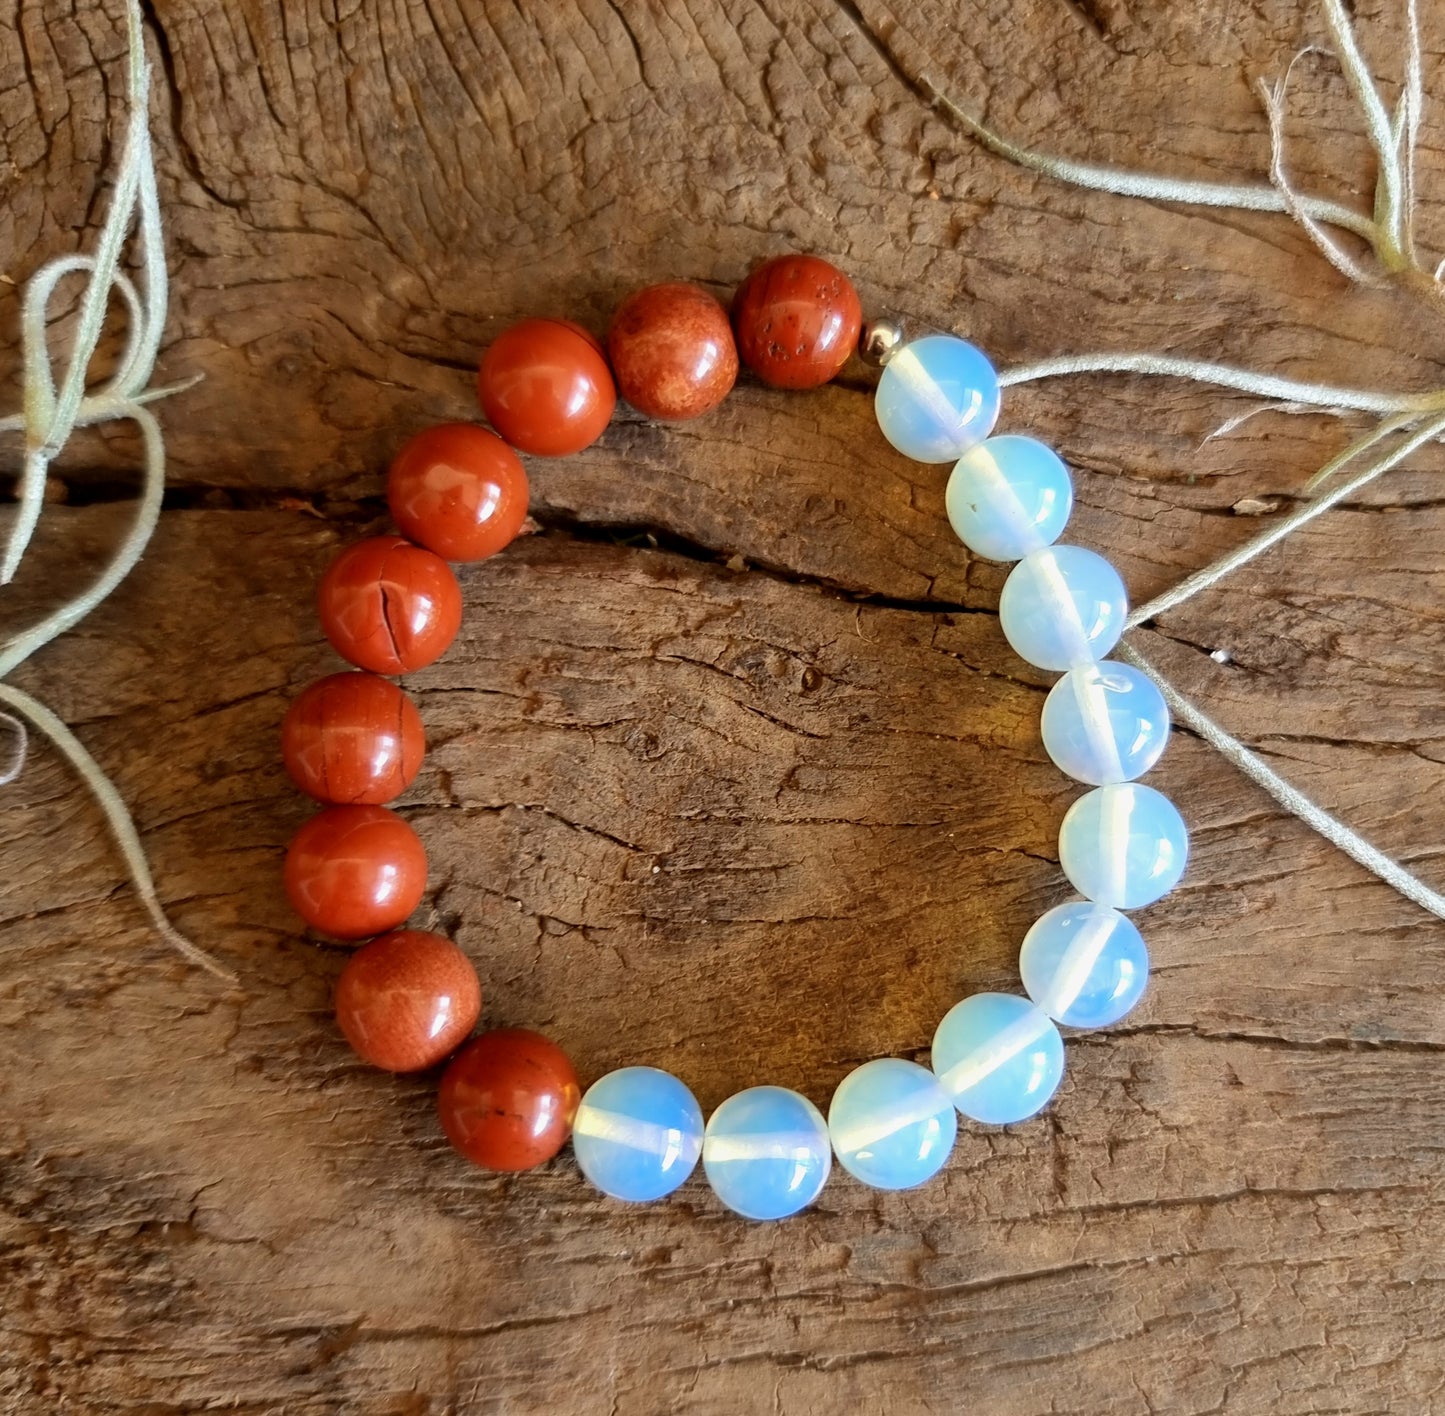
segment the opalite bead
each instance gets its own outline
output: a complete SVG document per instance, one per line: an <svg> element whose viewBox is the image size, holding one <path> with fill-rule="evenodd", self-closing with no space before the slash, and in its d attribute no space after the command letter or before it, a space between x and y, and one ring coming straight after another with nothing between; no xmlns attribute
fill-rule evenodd
<svg viewBox="0 0 1445 1416"><path fill-rule="evenodd" d="M481 560L497 553L517 537L528 511L528 480L517 454L495 434L470 424L452 423L427 428L406 443L393 460L388 474L387 495L392 517L403 534L446 560L464 562Z"/></svg>
<svg viewBox="0 0 1445 1416"><path fill-rule="evenodd" d="M481 990L477 975L468 957L450 939L425 931L401 930L374 939L354 954L337 979L335 1008L338 1025L357 1055L374 1066L393 1072L411 1072L431 1067L445 1058L471 1033L481 1010Z"/></svg>
<svg viewBox="0 0 1445 1416"><path fill-rule="evenodd" d="M1005 1125L1031 1117L1047 1103L1061 1080L1064 1062L1062 1038L1047 1014L1028 998L998 993L981 993L964 999L947 1013L937 1028L932 1045L932 1067L946 1093L961 1113L984 1124Z"/></svg>
<svg viewBox="0 0 1445 1416"><path fill-rule="evenodd" d="M425 851L414 829L399 815L379 805L334 805L316 814L301 826L290 843L283 868L283 884L293 908L310 926L339 939L359 939L396 928L414 911L425 889L428 868Z"/></svg>
<svg viewBox="0 0 1445 1416"><path fill-rule="evenodd" d="M395 798L410 785L419 770L425 749L424 727L418 711L405 693L390 681L365 672L346 672L331 675L309 685L292 703L281 726L282 755L286 769L299 788L318 800L338 804L382 804Z"/></svg>
<svg viewBox="0 0 1445 1416"><path fill-rule="evenodd" d="M891 356L880 377L875 397L875 413L884 436L901 453L923 463L953 462L987 437L998 417L1001 396L996 372L986 357L974 346L951 335L931 335L909 342Z"/></svg>
<svg viewBox="0 0 1445 1416"><path fill-rule="evenodd" d="M1048 546L1030 553L1011 570L1001 594L999 612L1001 627L1010 645L1022 659L1040 668L1060 671L1103 658L1114 646L1123 632L1127 611L1126 591L1116 570L1102 557L1080 546Z"/></svg>
<svg viewBox="0 0 1445 1416"><path fill-rule="evenodd" d="M1110 1025L1130 1011L1142 995L1148 978L1148 951L1138 930L1129 919L1110 907L1086 901L1072 901L1049 910L1028 931L1020 951L1020 972L1027 994L1057 1022L1076 1028L1100 1028Z"/></svg>
<svg viewBox="0 0 1445 1416"><path fill-rule="evenodd" d="M443 1129L454 1149L478 1165L494 1171L520 1171L542 1164L558 1152L567 1139L581 1094L572 1064L563 1052L547 1038L525 1029L501 1029L482 1034L463 1049L445 1070L439 1087L438 1110Z"/></svg>
<svg viewBox="0 0 1445 1416"><path fill-rule="evenodd" d="M857 343L862 319L860 299L849 278L829 263L812 255L796 254L774 258L751 272L735 293L731 313L740 360L765 383L777 388L802 389L817 387L831 380L849 359Z"/></svg>
<svg viewBox="0 0 1445 1416"><path fill-rule="evenodd" d="M950 1098L932 1072L904 1059L881 1058L859 1067L844 1078L835 1092L828 1112L828 1127L834 1151L841 1165L864 1184L891 1190L914 1187L931 1178L946 1162L956 1138L957 1116Z"/></svg>
<svg viewBox="0 0 1445 1416"><path fill-rule="evenodd" d="M1162 793L1136 782L1098 787L1077 800L1064 817L1059 836L1060 863L1065 874L1077 890L1089 900L1119 909L1139 908L1158 900L1177 884L1185 868L1188 847L1187 830L1175 806Z"/></svg>
<svg viewBox="0 0 1445 1416"><path fill-rule="evenodd" d="M740 364L728 315L709 291L687 283L671 282L647 287L628 296L616 310L607 332L607 350L622 398L644 415L661 420L682 421L697 417L718 406L734 386Z"/></svg>
<svg viewBox="0 0 1445 1416"><path fill-rule="evenodd" d="M652 1201L673 1192L691 1175L701 1154L704 1128L702 1113L690 1090L680 1080L657 1068L634 1066L611 1072L592 1085L584 1095L573 1123L573 1147L580 1169L592 1184L612 1198L634 1202Z"/></svg>
<svg viewBox="0 0 1445 1416"><path fill-rule="evenodd" d="M946 511L955 532L972 553L997 561L1014 561L1053 543L1062 533L1072 509L1072 483L1067 467L1051 449L1033 438L1012 434L990 437L963 455L954 467L946 488Z"/></svg>
<svg viewBox="0 0 1445 1416"><path fill-rule="evenodd" d="M705 1173L714 1191L727 1207L748 1218L760 1220L780 1219L803 1209L820 1194L831 1168L831 1149L827 1124L815 1105L794 1091L774 1086L758 1086L733 1095L719 1106L707 1123L702 1151Z"/></svg>
<svg viewBox="0 0 1445 1416"><path fill-rule="evenodd" d="M478 392L483 412L503 439L526 453L557 457L577 452L592 444L606 428L616 405L615 385L600 342L582 327L566 320L532 317L508 328L490 345L479 365Z"/></svg>
<svg viewBox="0 0 1445 1416"><path fill-rule="evenodd" d="M1046 698L1041 721L1042 740L1051 759L1069 776L1094 786L1131 781L1149 771L1157 762L1167 743L1170 719L1167 705L1152 679L1134 667L1113 661L1074 667L1057 682Z"/></svg>

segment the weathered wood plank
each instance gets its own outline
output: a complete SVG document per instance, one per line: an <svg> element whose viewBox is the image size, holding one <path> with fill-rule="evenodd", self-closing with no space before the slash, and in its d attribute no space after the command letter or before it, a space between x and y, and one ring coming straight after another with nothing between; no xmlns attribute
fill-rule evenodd
<svg viewBox="0 0 1445 1416"><path fill-rule="evenodd" d="M175 918L242 975L236 995L181 967L145 931L95 811L44 749L0 800L7 878L0 942L0 1406L21 1413L830 1412L1344 1412L1433 1410L1442 1384L1442 933L1180 734L1157 778L1189 816L1196 850L1186 886L1145 916L1156 981L1125 1026L1073 1042L1064 1089L1046 1117L1000 1134L968 1129L944 1178L917 1194L881 1196L839 1178L814 1212L776 1228L734 1223L695 1178L672 1202L634 1211L594 1199L568 1157L508 1180L471 1171L440 1140L429 1079L389 1080L356 1065L330 1025L326 1000L345 951L304 940L278 892L279 852L306 810L278 767L274 734L291 692L334 663L311 618L310 587L333 550L376 524L387 451L426 420L473 415L468 369L485 339L521 311L567 311L597 326L630 284L679 275L725 288L762 254L808 245L855 270L871 305L972 332L1006 361L1083 348L1165 348L1356 384L1428 387L1443 354L1435 321L1388 292L1349 293L1284 223L1075 195L980 154L927 111L897 73L947 78L1019 136L1097 159L1250 175L1266 153L1248 82L1320 32L1294 5L1169 7L808 3L212 7L167 0L156 112L176 295L165 377L205 370L207 383L165 409L176 493L150 556L111 604L16 676L73 722L132 804ZM1072 793L1035 738L1044 681L1009 656L997 632L998 568L968 561L943 524L941 477L886 452L858 369L836 389L791 399L746 383L714 418L666 431L625 415L587 455L531 468L541 533L463 575L468 623L447 661L411 678L433 749L404 806L427 840L434 874L419 920L454 934L483 971L487 1021L547 1028L589 1078L627 1060L669 1065L711 1106L741 1084L776 1079L824 1100L848 1067L882 1053L922 1056L937 1018L965 990L1014 986L1017 941L1038 911L1065 896L1053 840ZM1445 662L1437 453L1140 635L1140 646L1299 783L1438 879ZM1273 413L1198 446L1241 403L1174 386L1102 378L1014 391L1008 417L1057 441L1081 471L1077 536L1114 557L1140 600L1255 531L1245 497L1292 499L1342 430ZM93 236L106 95L121 51L114 12L25 2L0 19L0 268L15 278ZM4 627L28 621L98 564L126 512L111 501L131 448L119 435L85 445L59 470L80 506L52 508L31 566L0 607ZM1340 81L1322 64L1301 73L1300 181L1314 190L1369 172ZM1361 14L1370 53L1389 54L1395 16ZM0 285L0 328L13 340L15 296Z"/></svg>

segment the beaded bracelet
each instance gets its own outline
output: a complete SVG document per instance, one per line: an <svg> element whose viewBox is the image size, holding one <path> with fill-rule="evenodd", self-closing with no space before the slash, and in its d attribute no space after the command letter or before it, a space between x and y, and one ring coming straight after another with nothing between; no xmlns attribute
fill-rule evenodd
<svg viewBox="0 0 1445 1416"><path fill-rule="evenodd" d="M863 323L858 295L843 273L812 255L771 260L746 278L728 314L705 289L672 282L633 293L614 314L604 346L567 320L529 319L505 331L484 354L478 380L481 407L495 432L460 422L426 429L401 448L388 473L388 503L401 536L374 536L338 554L317 592L322 627L336 651L358 668L310 684L291 705L281 732L285 765L300 789L328 805L296 832L283 872L290 902L312 928L347 941L379 934L348 960L335 987L338 1025L363 1060L394 1072L426 1069L456 1053L439 1082L440 1124L459 1153L489 1170L521 1171L551 1159L570 1136L581 1172L606 1195L629 1202L659 1199L683 1184L700 1160L723 1204L749 1219L778 1219L810 1205L827 1181L833 1157L864 1184L887 1190L918 1186L942 1168L954 1144L959 1116L1001 1126L1033 1116L1050 1100L1064 1072L1060 1025L1093 1029L1118 1021L1141 997L1149 967L1143 938L1122 912L1155 902L1180 880L1188 848L1185 827L1169 800L1135 781L1160 758L1170 729L1167 708L1153 681L1129 665L1103 661L1125 628L1125 587L1109 562L1083 547L1056 544L1073 507L1069 470L1043 443L1017 435L990 436L1000 410L1000 384L988 360L967 341L939 333L908 342L890 321ZM1002 590L998 617L1010 646L1033 666L1062 673L1042 707L1043 746L1063 772L1093 787L1067 811L1058 837L1061 869L1083 898L1049 909L1025 935L1019 965L1026 996L986 992L963 999L937 1025L929 1068L883 1057L857 1068L836 1087L826 1119L802 1094L776 1086L755 1086L726 1099L706 1122L689 1088L667 1072L640 1065L608 1073L582 1094L571 1062L550 1040L524 1029L494 1029L468 1041L480 1014L481 987L470 961L450 939L399 927L422 900L427 857L412 827L384 806L413 782L425 747L417 708L387 676L418 670L442 655L461 625L461 590L447 562L477 561L501 551L523 528L529 484L517 452L556 457L588 447L608 425L619 393L643 415L674 422L707 413L731 391L741 361L772 387L815 388L836 376L855 348L881 371L874 404L882 433L900 453L926 463L954 463L945 491L948 520L971 553L1016 564Z"/></svg>

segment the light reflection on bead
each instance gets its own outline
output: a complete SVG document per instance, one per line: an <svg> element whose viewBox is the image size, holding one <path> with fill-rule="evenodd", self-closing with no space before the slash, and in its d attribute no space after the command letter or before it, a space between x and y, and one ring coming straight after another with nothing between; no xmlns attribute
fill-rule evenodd
<svg viewBox="0 0 1445 1416"><path fill-rule="evenodd" d="M1187 830L1176 808L1163 794L1136 782L1098 787L1075 802L1063 820L1058 841L1062 870L1080 894L1093 901L1119 909L1135 909L1157 901L1178 883L1186 864L1188 848Z"/></svg>
<svg viewBox="0 0 1445 1416"><path fill-rule="evenodd" d="M951 335L932 335L909 342L891 355L880 377L875 397L875 413L884 436L902 454L925 463L952 462L988 436L997 418L1001 399L996 372L985 356L972 345Z"/></svg>
<svg viewBox="0 0 1445 1416"><path fill-rule="evenodd" d="M960 1113L985 1124L1005 1125L1031 1117L1047 1103L1061 1080L1064 1062L1062 1039L1048 1015L1028 998L998 993L982 993L966 998L946 1014L935 1033L932 1048L932 1068Z"/></svg>
<svg viewBox="0 0 1445 1416"><path fill-rule="evenodd" d="M703 1114L689 1089L680 1080L656 1068L635 1066L611 1072L593 1084L583 1096L573 1124L573 1147L579 1167L590 1182L609 1197L632 1202L653 1201L674 1191L692 1174L702 1150Z"/></svg>
<svg viewBox="0 0 1445 1416"><path fill-rule="evenodd" d="M1148 974L1148 954L1143 938L1130 919L1109 907L1085 901L1072 901L1049 910L1029 930L1020 951L1020 972L1027 994L1057 1022L1076 1028L1100 1028L1112 1024L1129 1012L1143 994Z"/></svg>
<svg viewBox="0 0 1445 1416"><path fill-rule="evenodd" d="M1045 701L1041 722L1042 741L1050 757L1068 776L1092 785L1120 783L1140 777L1158 762L1169 736L1169 711L1160 691L1149 677L1132 666L1111 661L1073 668L1056 683Z"/></svg>
<svg viewBox="0 0 1445 1416"><path fill-rule="evenodd" d="M932 1072L911 1062L895 1058L880 1058L855 1069L838 1085L829 1108L828 1125L833 1149L843 1167L867 1185L888 1190L911 1188L931 1178L946 1162L956 1138L957 1116L950 1099Z"/></svg>
<svg viewBox="0 0 1445 1416"><path fill-rule="evenodd" d="M946 488L946 513L956 534L972 553L995 561L1014 561L1054 542L1063 531L1072 509L1072 483L1067 467L1051 449L1035 439L1017 435L1002 435L988 438L957 461Z"/></svg>
<svg viewBox="0 0 1445 1416"><path fill-rule="evenodd" d="M1011 570L1001 594L999 612L1001 627L1010 645L1021 658L1040 668L1060 671L1100 659L1112 649L1123 632L1127 613L1127 595L1117 571L1102 557L1080 546L1049 546L1030 553Z"/></svg>
<svg viewBox="0 0 1445 1416"><path fill-rule="evenodd" d="M822 1190L831 1168L831 1149L826 1121L812 1103L797 1093L777 1086L758 1086L733 1095L719 1106L707 1123L703 1146L703 1165L711 1186L725 1205L748 1219L767 1220L783 1218L808 1206Z"/></svg>
<svg viewBox="0 0 1445 1416"><path fill-rule="evenodd" d="M882 369L903 344L904 332L901 323L887 318L877 318L863 322L858 347L859 355L863 362L873 367Z"/></svg>

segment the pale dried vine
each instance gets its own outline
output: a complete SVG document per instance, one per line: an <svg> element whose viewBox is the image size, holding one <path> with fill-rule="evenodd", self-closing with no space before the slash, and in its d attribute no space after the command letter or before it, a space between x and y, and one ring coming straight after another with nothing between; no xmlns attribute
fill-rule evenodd
<svg viewBox="0 0 1445 1416"><path fill-rule="evenodd" d="M149 389L166 317L168 285L148 112L150 78L139 3L127 0L127 119L120 170L95 254L63 256L44 264L26 285L21 312L23 406L20 414L0 420L0 431L23 431L24 450L17 509L0 556L0 583L12 582L39 523L48 469L77 426L127 419L140 427L144 450L144 478L136 516L110 562L93 582L40 622L0 643L0 681L38 649L75 625L111 594L137 564L158 523L165 481L165 448L160 426L146 405L190 385ZM160 936L187 960L233 983L235 976L174 928L161 905L134 821L109 776L56 714L30 695L1 681L0 700L54 742L94 795L121 850L139 898ZM51 300L63 279L82 272L87 278L66 369L57 388L49 343ZM88 391L85 376L105 327L112 290L118 293L127 311L127 340L114 373L102 386ZM132 228L141 271L139 287L119 267ZM22 729L10 771L13 776L25 758Z"/></svg>
<svg viewBox="0 0 1445 1416"><path fill-rule="evenodd" d="M1378 169L1373 210L1367 216L1329 198L1298 193L1289 175L1285 154L1288 83L1295 65L1310 49L1297 52L1274 85L1259 85L1271 142L1270 183L1211 183L1078 162L1020 147L968 112L924 75L917 82L938 107L990 150L1029 170L1084 188L1150 200L1287 214L1338 271L1360 285L1378 285L1394 280L1438 307L1445 305L1445 262L1428 274L1420 263L1415 241L1416 159L1424 101L1423 65L1417 0L1405 0L1406 53L1400 95L1392 115L1385 107L1341 0L1319 0L1341 69L1361 114ZM1445 388L1415 392L1362 392L1203 361L1139 352L1059 356L1004 371L1004 385L1082 373L1126 373L1174 377L1256 395L1290 411L1376 414L1379 423L1320 468L1306 483L1307 502L1245 543L1132 612L1129 625L1136 628L1203 591L1445 434ZM1135 649L1125 644L1119 653L1156 679L1177 717L1295 815L1409 899L1445 919L1445 898L1280 777L1263 759L1193 705ZM1373 268L1344 247L1332 231L1358 238L1373 255ZM1325 493L1320 488L1372 451L1375 456ZM1379 451L1393 437L1395 446Z"/></svg>

